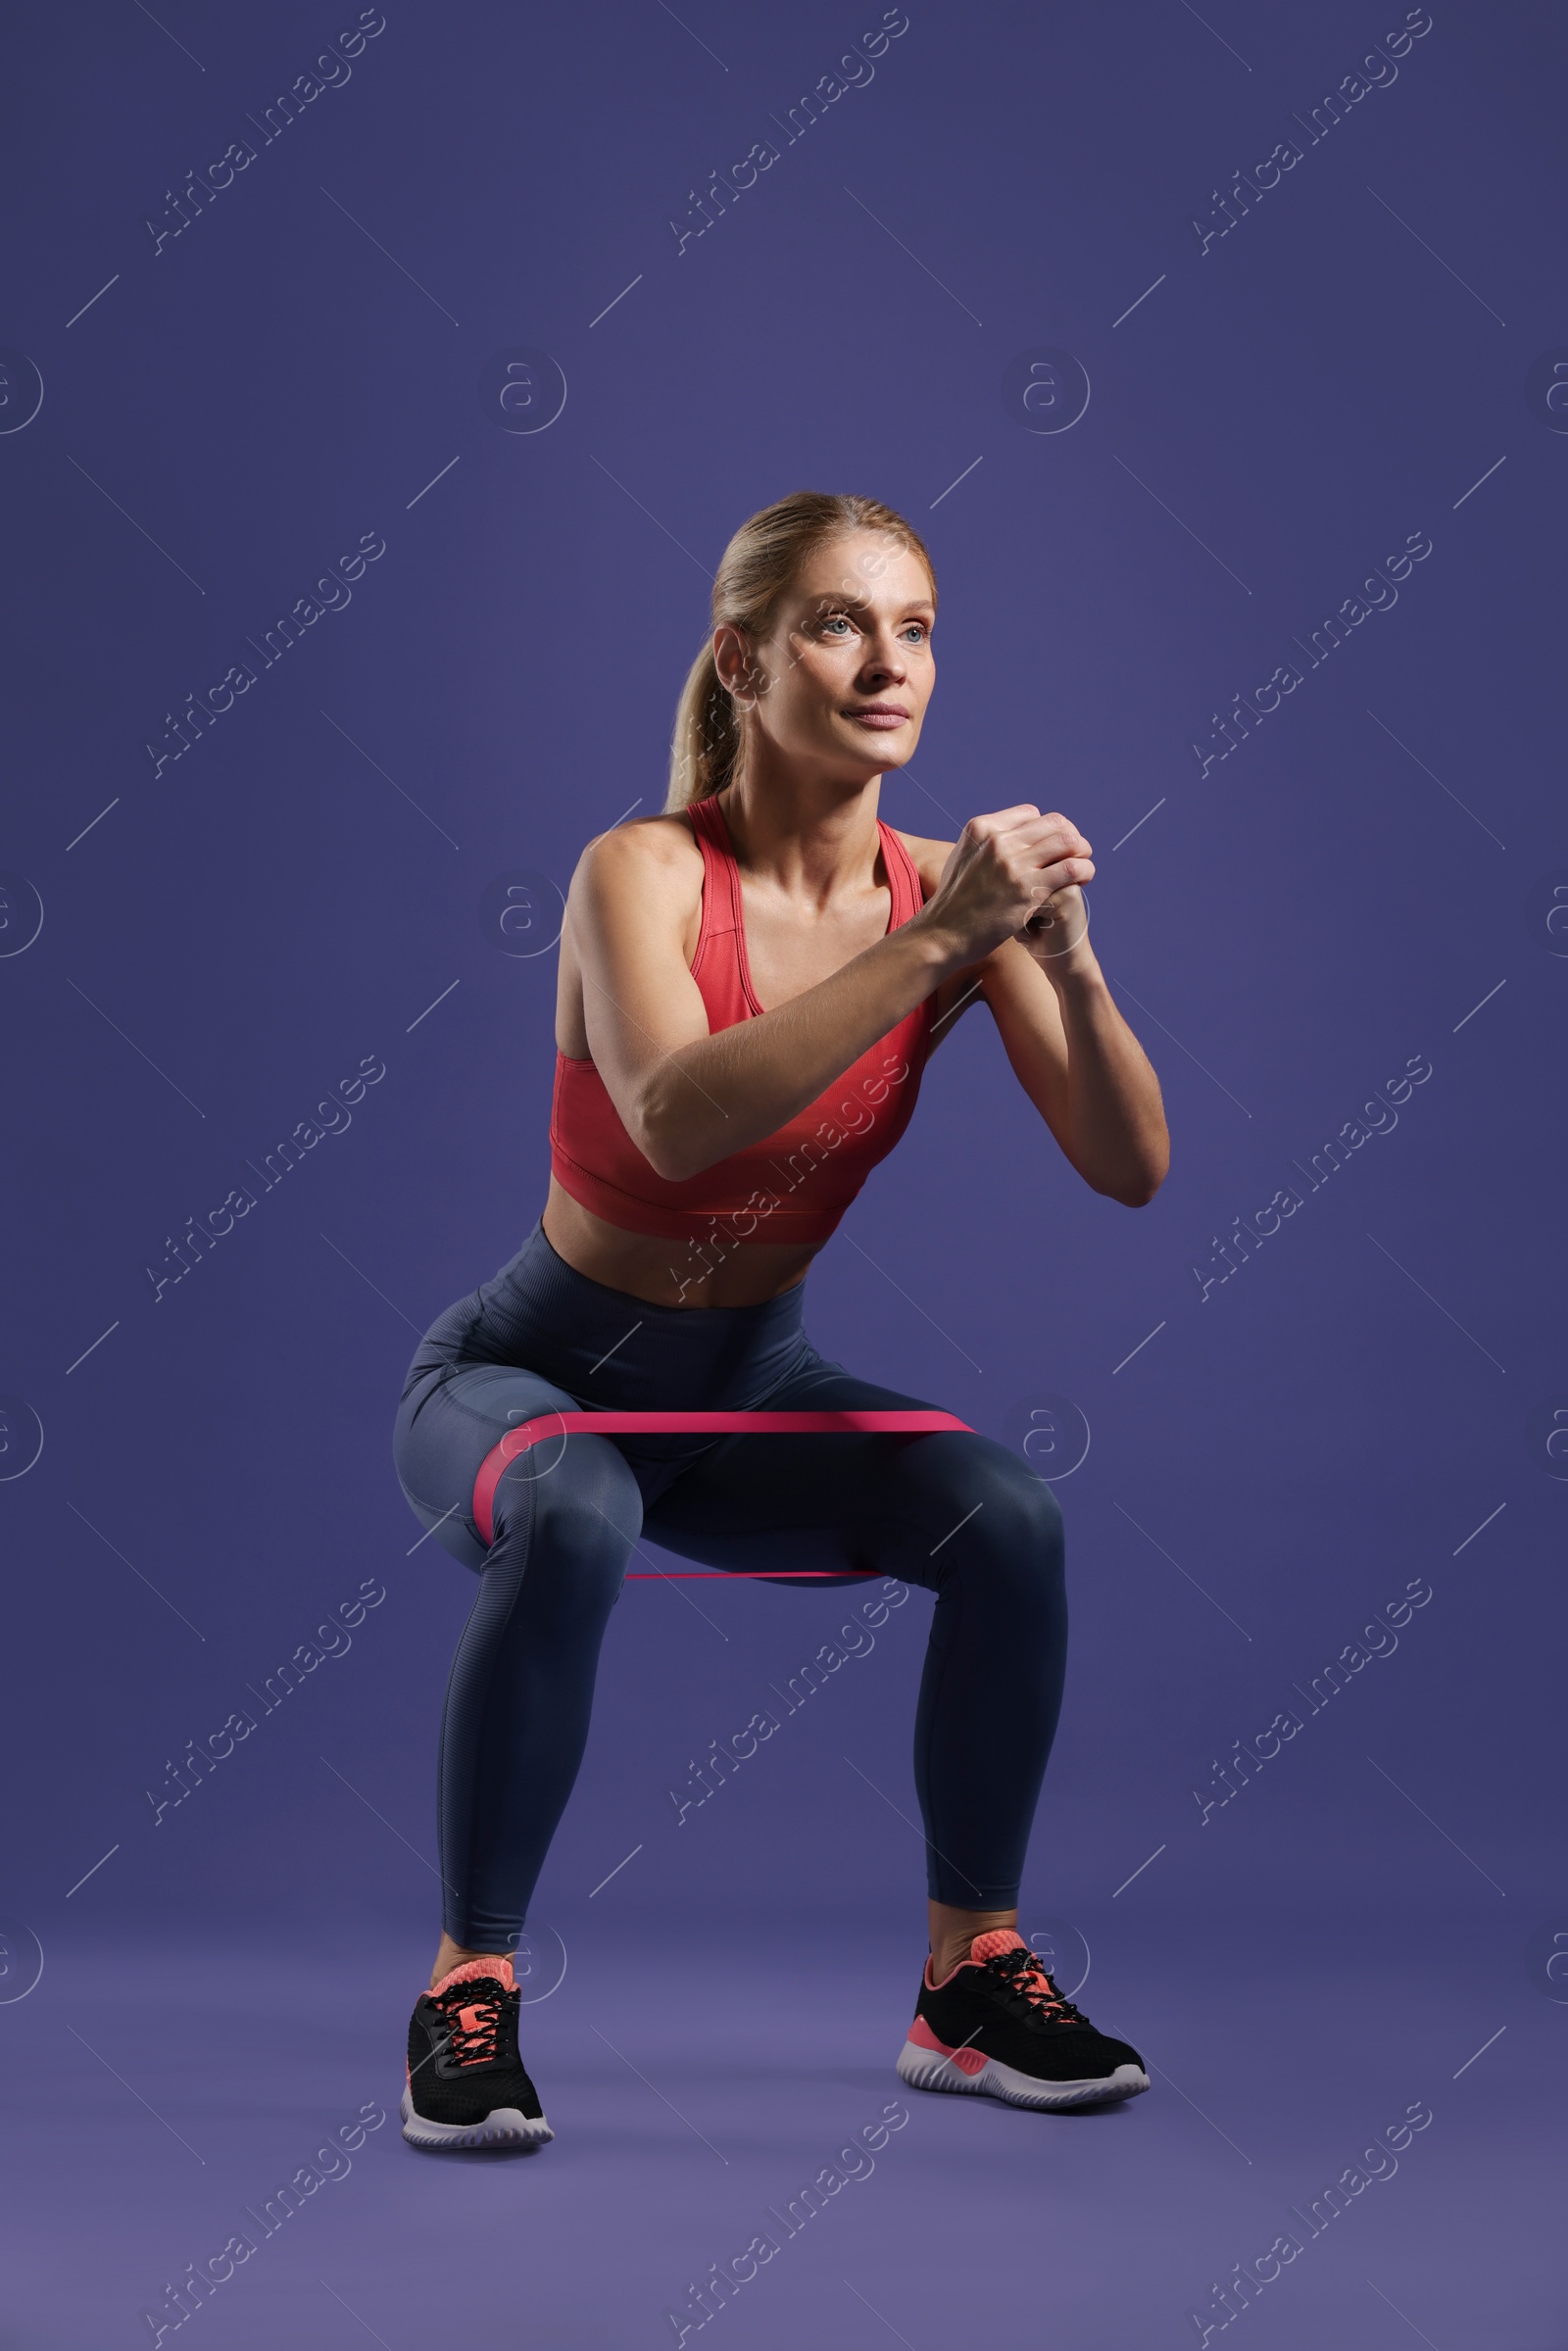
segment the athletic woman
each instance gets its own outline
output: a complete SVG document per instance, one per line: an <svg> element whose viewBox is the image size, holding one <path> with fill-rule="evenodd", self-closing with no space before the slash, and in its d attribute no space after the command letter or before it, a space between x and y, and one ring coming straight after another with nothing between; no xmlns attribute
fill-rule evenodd
<svg viewBox="0 0 1568 2351"><path fill-rule="evenodd" d="M972 1005L990 1009L1015 1075L1070 1163L1094 1191L1134 1207L1152 1199L1169 1161L1156 1076L1115 1005L1086 935L1090 844L1068 817L1023 802L969 820L956 843L906 836L878 820L879 777L911 759L933 685L934 572L915 531L876 501L801 492L752 516L727 547L712 592L713 627L679 704L666 808L593 840L572 879L561 943L551 1181L542 1218L510 1264L436 1320L413 1359L397 1419L395 1465L415 1515L480 1582L452 1668L441 1732L438 1802L445 1931L410 2028L403 2135L425 2148L514 2144L553 2136L518 2051L514 1955L530 1894L583 1756L600 1642L638 1537L717 1570L893 1576L936 1595L914 1730L914 1773L927 1849L930 1952L898 2072L908 2084L1049 2108L1116 2100L1150 2086L1137 2050L1095 2031L1016 1933L1018 1881L1062 1692L1065 1631L1060 1512L1053 1493L1008 1449L957 1423L921 1432L569 1432L557 1413L927 1410L818 1356L802 1328L805 1274L865 1179L908 1124L926 1056Z"/></svg>

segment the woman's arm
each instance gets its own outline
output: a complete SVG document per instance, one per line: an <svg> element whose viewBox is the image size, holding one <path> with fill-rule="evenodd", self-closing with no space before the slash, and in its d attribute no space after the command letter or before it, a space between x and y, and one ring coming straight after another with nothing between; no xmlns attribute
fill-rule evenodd
<svg viewBox="0 0 1568 2351"><path fill-rule="evenodd" d="M701 861L686 826L654 823L625 827L599 838L581 859L566 905L570 951L580 970L588 1050L632 1140L661 1176L680 1181L771 1133L810 1102L874 1043L953 974L978 961L1018 929L1047 895L1093 874L1089 860L1064 854L1079 836L1026 806L973 819L949 857L943 879L921 913L789 1003L712 1035L684 952L701 887Z"/></svg>
<svg viewBox="0 0 1568 2351"><path fill-rule="evenodd" d="M988 958L981 984L1014 1073L1072 1165L1093 1189L1129 1206L1147 1205L1161 1185L1169 1168L1169 1139L1157 1078L1137 1039L1120 1014L1089 943L1078 891L1071 889L1054 902L1061 919L1045 940L1010 940ZM1053 956L1048 945L1069 925L1083 934L1071 948Z"/></svg>
<svg viewBox="0 0 1568 2351"><path fill-rule="evenodd" d="M1119 1013L1087 938L1087 915L1076 885L1054 897L1050 927L1009 938L981 962L952 974L940 987L932 1036L933 1051L977 1004L990 1005L1013 1071L1073 1167L1092 1188L1130 1206L1148 1204L1169 1170L1169 1142L1158 1082L1138 1041ZM926 890L934 891L951 851L945 842L906 837ZM1088 848L1069 825L1072 841Z"/></svg>

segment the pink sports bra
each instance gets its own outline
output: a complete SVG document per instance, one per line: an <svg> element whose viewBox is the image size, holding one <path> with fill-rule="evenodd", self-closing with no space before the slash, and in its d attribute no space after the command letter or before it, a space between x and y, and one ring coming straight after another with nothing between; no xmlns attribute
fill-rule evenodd
<svg viewBox="0 0 1568 2351"><path fill-rule="evenodd" d="M912 1112L928 1049L934 999L928 997L784 1127L691 1178L675 1181L660 1177L631 1140L593 1061L558 1054L550 1134L553 1175L581 1205L611 1225L649 1236L680 1240L817 1245L827 1240L872 1169L900 1140ZM714 799L692 803L686 809L705 860L701 928L691 969L705 1003L711 1034L763 1011L753 990L746 950L740 878L723 814ZM880 843L892 900L890 933L920 911L924 901L918 873L895 832L879 821Z"/></svg>

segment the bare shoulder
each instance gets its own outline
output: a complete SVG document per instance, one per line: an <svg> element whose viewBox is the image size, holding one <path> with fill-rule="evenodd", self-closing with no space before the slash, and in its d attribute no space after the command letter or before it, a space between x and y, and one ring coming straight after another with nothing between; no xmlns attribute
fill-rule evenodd
<svg viewBox="0 0 1568 2351"><path fill-rule="evenodd" d="M651 889L673 900L700 894L704 859L690 824L678 813L660 813L625 821L588 841L579 859L572 888L617 899L629 891L646 892Z"/></svg>
<svg viewBox="0 0 1568 2351"><path fill-rule="evenodd" d="M924 898L929 899L936 889L944 866L955 846L953 842L915 836L892 827L919 873Z"/></svg>

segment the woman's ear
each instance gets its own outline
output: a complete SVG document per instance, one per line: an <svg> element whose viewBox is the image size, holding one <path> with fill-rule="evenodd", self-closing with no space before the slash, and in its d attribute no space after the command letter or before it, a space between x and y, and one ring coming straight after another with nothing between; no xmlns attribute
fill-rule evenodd
<svg viewBox="0 0 1568 2351"><path fill-rule="evenodd" d="M713 647L714 667L720 684L732 694L743 690L751 661L749 644L741 631L732 624L721 624L715 632Z"/></svg>
<svg viewBox="0 0 1568 2351"><path fill-rule="evenodd" d="M714 666L720 683L733 699L737 710L752 708L768 692L772 681L745 634L731 624L724 624L716 634L714 649Z"/></svg>

